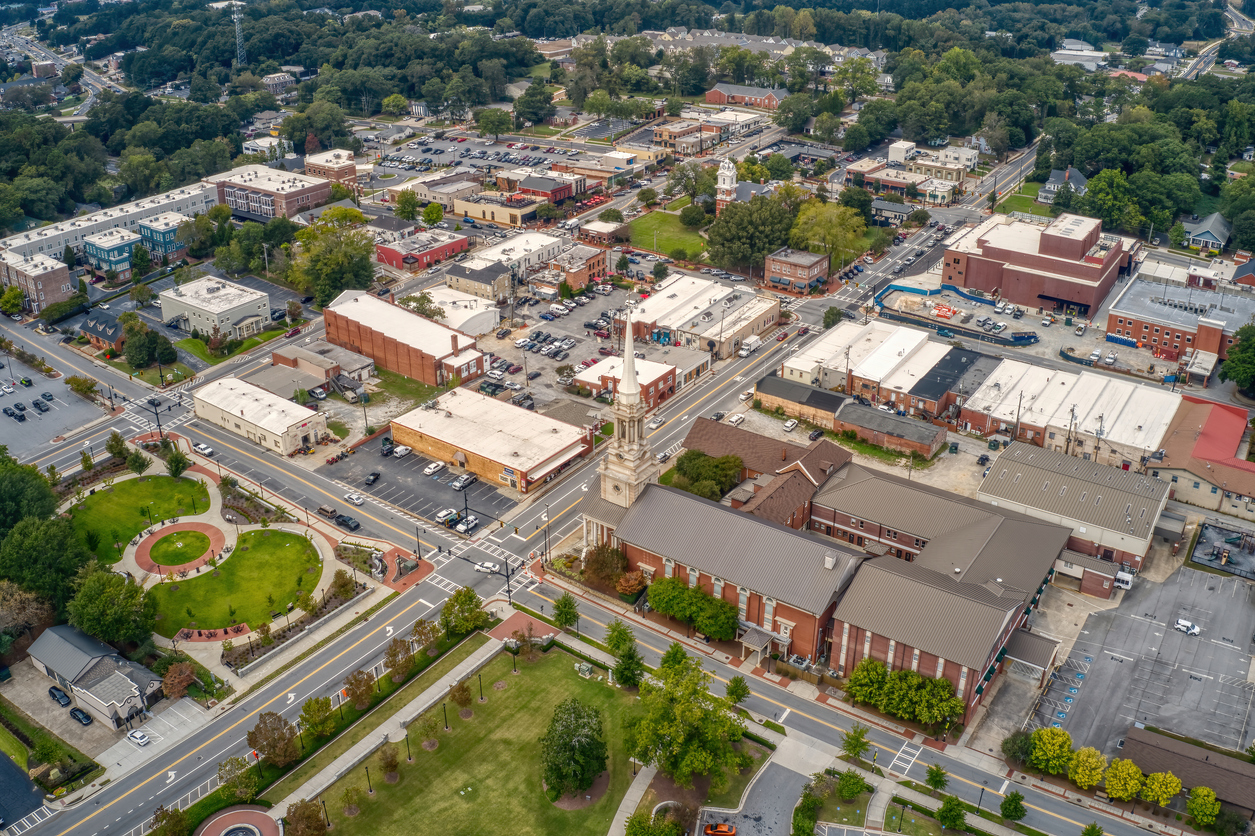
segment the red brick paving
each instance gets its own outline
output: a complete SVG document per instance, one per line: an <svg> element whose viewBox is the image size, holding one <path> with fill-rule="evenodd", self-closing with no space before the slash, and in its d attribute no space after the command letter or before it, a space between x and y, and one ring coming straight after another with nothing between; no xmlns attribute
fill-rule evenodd
<svg viewBox="0 0 1255 836"><path fill-rule="evenodd" d="M281 831L278 823L267 814L262 807L251 805L241 805L221 811L199 826L193 836L220 836L233 826L239 824L247 824L253 826L264 836L280 836Z"/></svg>
<svg viewBox="0 0 1255 836"><path fill-rule="evenodd" d="M493 639L504 640L510 638L515 630L522 630L525 634L529 623L533 625L533 631L535 636L542 636L555 631L551 625L535 619L526 613L516 612L503 622L495 627L489 634Z"/></svg>
<svg viewBox="0 0 1255 836"><path fill-rule="evenodd" d="M387 587L397 591L404 591L421 582L434 571L434 567L430 561L426 560L420 561L418 568L398 580L393 580L397 569L397 563L400 558L413 558L413 553L393 547L384 553L383 559L387 567L384 583Z"/></svg>
<svg viewBox="0 0 1255 836"><path fill-rule="evenodd" d="M208 562L210 556L220 554L226 543L225 535L221 529L209 523L197 522L180 522L155 529L153 533L145 538L137 547L135 559L141 569L150 573L168 575L185 570L192 571ZM189 562L175 566L163 566L155 564L149 556L154 544L168 535L183 531L193 531L208 535L210 542L210 548L208 552Z"/></svg>

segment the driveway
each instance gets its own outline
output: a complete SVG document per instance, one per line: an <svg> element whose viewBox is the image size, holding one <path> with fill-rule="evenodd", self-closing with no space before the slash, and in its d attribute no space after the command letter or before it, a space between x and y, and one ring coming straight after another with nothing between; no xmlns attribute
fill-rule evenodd
<svg viewBox="0 0 1255 836"><path fill-rule="evenodd" d="M787 836L791 832L793 810L809 777L775 762L767 764L756 778L745 797L740 814L723 814L704 810L699 818L698 833L706 824L727 822L736 826L738 834L749 836Z"/></svg>
<svg viewBox="0 0 1255 836"><path fill-rule="evenodd" d="M89 726L83 726L71 717L69 712L73 706L63 708L48 695L48 689L56 683L36 670L31 660L27 659L11 667L13 677L3 688L2 694L35 721L75 748L94 759L124 736L124 732L115 730L98 718Z"/></svg>
<svg viewBox="0 0 1255 836"><path fill-rule="evenodd" d="M1070 732L1077 746L1093 746L1112 756L1128 728L1135 720L1230 749L1243 750L1251 743L1255 682L1249 681L1252 631L1255 627L1255 588L1243 580L1181 567L1163 585L1137 580L1118 608L1090 614L1072 652L1068 676L1084 675L1083 683L1060 725ZM1189 636L1172 628L1178 618L1186 618L1201 627L1201 635Z"/></svg>

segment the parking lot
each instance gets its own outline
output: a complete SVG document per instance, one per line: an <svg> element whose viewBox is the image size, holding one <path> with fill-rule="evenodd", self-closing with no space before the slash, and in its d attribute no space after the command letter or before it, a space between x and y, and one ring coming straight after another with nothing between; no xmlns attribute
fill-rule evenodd
<svg viewBox="0 0 1255 836"><path fill-rule="evenodd" d="M0 374L0 408L25 415L27 420L20 421L10 416L7 411L0 415L0 445L5 445L11 455L21 460L27 460L48 451L53 439L67 434L102 416L101 410L82 398L70 392L63 379L50 380L38 374L21 362L6 355L0 361L5 365ZM48 409L41 413L33 405L37 399ZM23 378L29 379L32 385L28 387L18 383ZM51 394L52 400L41 398L42 393ZM18 408L18 404L25 408L24 412Z"/></svg>
<svg viewBox="0 0 1255 836"><path fill-rule="evenodd" d="M357 453L333 465L322 464L317 470L320 474L345 486L350 491L432 521L440 511L450 508L463 509L465 505L480 521L482 531L519 504L513 496L496 488L492 483L480 480L463 492L454 491L448 484L465 471L460 468L445 468L433 476L425 476L422 471L433 461L414 452L402 458L381 456L382 436L359 447ZM344 500L333 504L340 513L354 516L355 507ZM366 485L365 481L370 472L380 472L380 478L372 485Z"/></svg>
<svg viewBox="0 0 1255 836"><path fill-rule="evenodd" d="M1245 580L1181 568L1164 583L1136 582L1117 609L1090 614L1076 643L1070 661L1060 670L1066 679L1083 682L1058 721L1078 746L1091 745L1112 756L1128 728L1135 720L1230 749L1243 750L1252 742L1251 710L1255 705L1255 682L1249 681L1255 624L1255 593ZM1178 619L1186 619L1199 627L1201 633L1193 637L1173 628Z"/></svg>
<svg viewBox="0 0 1255 836"><path fill-rule="evenodd" d="M603 119L584 126L576 130L573 135L579 137L589 139L608 139L618 132L628 129L634 123L618 119Z"/></svg>

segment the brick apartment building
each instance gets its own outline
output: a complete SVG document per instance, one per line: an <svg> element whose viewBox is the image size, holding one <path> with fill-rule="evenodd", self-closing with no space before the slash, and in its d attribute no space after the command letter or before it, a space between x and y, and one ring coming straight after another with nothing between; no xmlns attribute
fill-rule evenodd
<svg viewBox="0 0 1255 836"><path fill-rule="evenodd" d="M328 151L306 156L304 160L304 174L311 177L317 177L341 184L353 190L358 184L357 167L352 152L346 150L334 149Z"/></svg>
<svg viewBox="0 0 1255 836"><path fill-rule="evenodd" d="M790 94L783 88L768 88L719 83L704 95L706 103L724 105L743 105L771 110L777 109L780 102Z"/></svg>
<svg viewBox="0 0 1255 836"><path fill-rule="evenodd" d="M1150 348L1156 357L1177 361L1189 355L1204 364L1200 368L1191 363L1190 377L1202 377L1204 384L1217 363L1224 360L1235 341L1237 330L1255 317L1255 301L1249 294L1218 291L1202 287L1153 282L1142 278L1136 278L1124 287L1108 309L1107 327L1108 333L1136 340L1145 348Z"/></svg>
<svg viewBox="0 0 1255 836"><path fill-rule="evenodd" d="M381 263L386 263L394 268L412 273L417 273L433 265L441 263L468 249L468 239L465 235L441 230L427 230L398 240L376 243L376 260Z"/></svg>
<svg viewBox="0 0 1255 836"><path fill-rule="evenodd" d="M331 181L320 178L276 170L260 165L249 165L205 178L206 182L217 185L218 201L231 207L233 215L248 220L266 222L275 217L290 217L326 203L331 197Z"/></svg>
<svg viewBox="0 0 1255 836"><path fill-rule="evenodd" d="M1070 306L1083 314L1098 308L1122 272L1128 271L1141 244L1134 239L1103 232L1100 220L1064 213L1046 225L995 215L948 245L944 253L943 282L994 294L1025 307L1045 306L1049 310Z"/></svg>
<svg viewBox="0 0 1255 836"><path fill-rule="evenodd" d="M609 275L609 250L583 245L577 245L553 259L550 266L559 271L563 280L574 290L579 290L591 282L597 282Z"/></svg>
<svg viewBox="0 0 1255 836"><path fill-rule="evenodd" d="M323 310L327 342L371 358L378 368L397 373L433 386L442 386L455 376L465 383L476 378L485 372L485 357L476 347L476 338L384 301L365 291L345 291Z"/></svg>
<svg viewBox="0 0 1255 836"><path fill-rule="evenodd" d="M77 284L71 276L67 266L62 260L41 254L23 255L13 251L1 251L0 256L0 283L6 289L12 286L20 287L25 295L24 310L37 314L48 305L68 300L77 289Z"/></svg>

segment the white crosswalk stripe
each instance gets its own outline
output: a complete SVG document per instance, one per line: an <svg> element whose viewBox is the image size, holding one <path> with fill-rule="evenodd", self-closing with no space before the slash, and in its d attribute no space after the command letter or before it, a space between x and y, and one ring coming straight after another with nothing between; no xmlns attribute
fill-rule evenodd
<svg viewBox="0 0 1255 836"><path fill-rule="evenodd" d="M52 808L43 806L10 825L4 832L10 836L17 836L29 830L51 817L58 811Z"/></svg>
<svg viewBox="0 0 1255 836"><path fill-rule="evenodd" d="M923 746L918 746L908 742L904 742L902 746L889 766L888 771L901 775L906 775L918 756L922 752Z"/></svg>
<svg viewBox="0 0 1255 836"><path fill-rule="evenodd" d="M423 582L430 583L443 591L451 594L457 592L462 586L450 580L441 576L432 574Z"/></svg>

